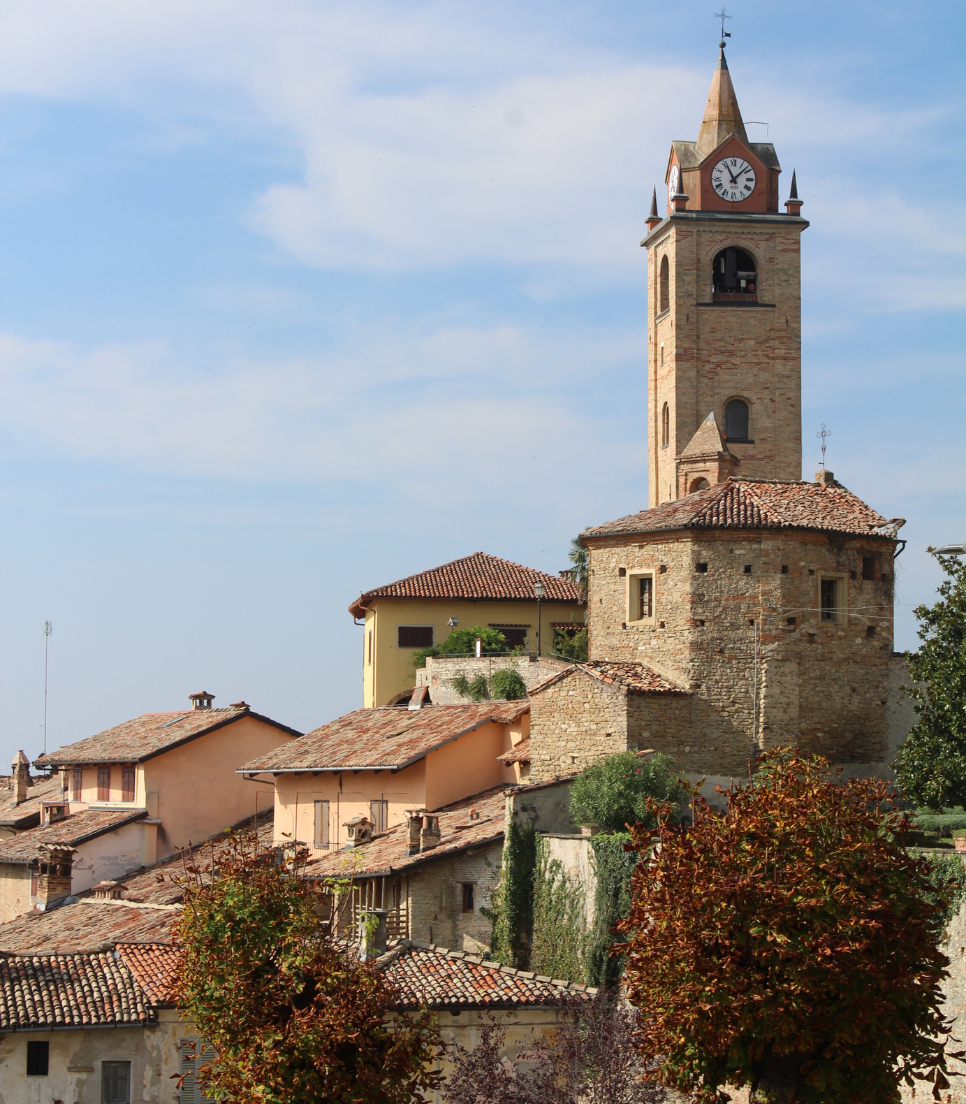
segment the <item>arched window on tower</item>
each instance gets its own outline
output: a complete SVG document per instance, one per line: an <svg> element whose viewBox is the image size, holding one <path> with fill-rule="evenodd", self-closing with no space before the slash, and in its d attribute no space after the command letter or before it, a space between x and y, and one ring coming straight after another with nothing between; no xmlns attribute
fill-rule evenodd
<svg viewBox="0 0 966 1104"><path fill-rule="evenodd" d="M667 402L663 406L661 416L661 447L666 448L669 444L669 408Z"/></svg>
<svg viewBox="0 0 966 1104"><path fill-rule="evenodd" d="M661 262L659 276L659 314L669 309L669 262L666 253Z"/></svg>
<svg viewBox="0 0 966 1104"><path fill-rule="evenodd" d="M748 253L735 247L728 247L717 254L713 261L712 284L712 300L717 302L757 300L757 274L755 261Z"/></svg>
<svg viewBox="0 0 966 1104"><path fill-rule="evenodd" d="M740 399L732 399L725 404L725 441L749 441L749 409L747 403Z"/></svg>

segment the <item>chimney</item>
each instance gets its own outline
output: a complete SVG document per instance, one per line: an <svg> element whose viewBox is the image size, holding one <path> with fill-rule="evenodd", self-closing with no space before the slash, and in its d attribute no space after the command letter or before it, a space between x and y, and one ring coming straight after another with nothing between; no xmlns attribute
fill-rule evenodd
<svg viewBox="0 0 966 1104"><path fill-rule="evenodd" d="M342 824L347 828L347 847L352 849L370 841L373 824L364 816L357 816Z"/></svg>
<svg viewBox="0 0 966 1104"><path fill-rule="evenodd" d="M46 800L41 802L41 825L46 826L66 818L68 814L68 805L64 799L54 800Z"/></svg>
<svg viewBox="0 0 966 1104"><path fill-rule="evenodd" d="M198 710L210 710L215 696L206 691L202 691L189 695L189 698L192 702L193 709Z"/></svg>
<svg viewBox="0 0 966 1104"><path fill-rule="evenodd" d="M96 899L103 900L121 900L123 896L123 889L117 881L105 880L94 886L94 895Z"/></svg>
<svg viewBox="0 0 966 1104"><path fill-rule="evenodd" d="M822 469L815 474L815 483L833 486L838 486L836 479L835 481L834 473L826 469Z"/></svg>
<svg viewBox="0 0 966 1104"><path fill-rule="evenodd" d="M364 962L378 957L386 952L387 946L387 924L388 910L375 908L360 911L359 920L359 959Z"/></svg>
<svg viewBox="0 0 966 1104"><path fill-rule="evenodd" d="M35 901L35 908L39 911L46 911L59 905L71 894L72 860L75 852L73 848L62 844L40 843L37 848L39 859L39 871Z"/></svg>
<svg viewBox="0 0 966 1104"><path fill-rule="evenodd" d="M27 789L34 784L30 774L30 764L22 749L18 751L12 762L12 787L14 795L14 806L19 805L27 799Z"/></svg>
<svg viewBox="0 0 966 1104"><path fill-rule="evenodd" d="M419 847L419 851L422 852L429 850L435 847L439 844L441 837L438 816L430 814L424 814L420 834Z"/></svg>
<svg viewBox="0 0 966 1104"><path fill-rule="evenodd" d="M422 826L422 817L426 810L418 809L409 809L405 811L407 819L408 829L408 838L407 855L412 856L418 854L420 850L420 838Z"/></svg>

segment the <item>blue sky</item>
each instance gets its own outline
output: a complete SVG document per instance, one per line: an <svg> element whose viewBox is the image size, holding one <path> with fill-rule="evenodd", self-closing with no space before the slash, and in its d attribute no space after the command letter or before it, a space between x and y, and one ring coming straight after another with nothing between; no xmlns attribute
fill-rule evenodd
<svg viewBox="0 0 966 1104"><path fill-rule="evenodd" d="M361 703L361 636L345 607L363 589L480 549L555 572L577 530L634 511L646 503L646 266L640 243L652 187L662 180L671 139L696 137L718 48L713 3L330 4L277 0L8 3L0 12L0 755L37 754L42 740L44 620L51 619L49 742L55 747L144 711L178 709L200 687L306 730ZM913 605L929 600L940 578L925 546L966 538L963 336L965 277L962 5L736 3L728 59L745 120L764 120L783 166L783 197L794 166L811 226L803 238L804 474L818 468L818 427L830 427L828 467L883 514L908 518L897 576L897 647L915 646Z"/></svg>

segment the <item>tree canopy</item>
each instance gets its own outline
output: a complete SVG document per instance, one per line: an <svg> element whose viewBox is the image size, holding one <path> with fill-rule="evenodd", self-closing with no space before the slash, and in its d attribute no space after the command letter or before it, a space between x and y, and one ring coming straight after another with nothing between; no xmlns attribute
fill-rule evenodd
<svg viewBox="0 0 966 1104"><path fill-rule="evenodd" d="M681 804L688 797L685 788L672 772L673 759L664 753L644 756L632 751L609 756L586 769L576 777L571 788L571 812L577 823L594 824L608 832L626 832L628 825L642 823L650 829L656 822L648 799L659 799L669 803L673 809L671 816L675 822L680 814Z"/></svg>
<svg viewBox="0 0 966 1104"><path fill-rule="evenodd" d="M766 752L752 785L731 790L725 815L718 815L695 793L693 826L684 831L670 825L670 807L653 801L660 847L652 847L652 830L640 826L634 830L634 848L651 858L639 863L633 879L633 907L622 927L628 939L625 978L629 998L644 1014L638 1040L653 1080L695 1096L702 1104L724 1104L723 1085L752 1086L752 1101L803 1104L889 1104L900 1100L898 1084L924 1077L937 1090L946 1087L941 985L949 962L937 947L944 914L927 861L905 851L895 835L906 828L905 816L890 810L886 783L871 779L840 781L821 757L804 759L785 749Z"/></svg>
<svg viewBox="0 0 966 1104"><path fill-rule="evenodd" d="M479 626L463 629L455 628L441 644L418 650L414 653L413 661L416 668L424 668L427 656L443 656L452 655L467 656L475 654L476 640L481 640L481 652L485 655L506 653L509 649L504 634L498 630Z"/></svg>
<svg viewBox="0 0 966 1104"><path fill-rule="evenodd" d="M439 1085L439 1077L429 1069L439 1053L439 1035L431 1017L400 1017L390 1026L395 1000L383 974L371 964L361 962L331 938L316 913L320 901L301 874L306 852L260 849L256 838L239 834L225 850L203 862L195 855L187 866L184 907L176 929L182 953L179 1004L186 1019L193 1021L216 1055L197 1075L201 1089L222 1098L265 1104L406 1104Z"/></svg>
<svg viewBox="0 0 966 1104"><path fill-rule="evenodd" d="M918 635L923 642L918 651L908 657L912 684L905 689L914 701L918 719L897 754L894 766L896 780L906 794L919 803L933 809L966 804L966 559L940 556L938 560L947 576L939 588L940 599L932 606L919 606L914 611L919 623Z"/></svg>

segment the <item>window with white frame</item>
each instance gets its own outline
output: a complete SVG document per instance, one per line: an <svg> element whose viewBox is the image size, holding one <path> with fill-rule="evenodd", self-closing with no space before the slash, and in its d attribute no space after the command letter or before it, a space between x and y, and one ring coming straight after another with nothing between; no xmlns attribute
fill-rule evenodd
<svg viewBox="0 0 966 1104"><path fill-rule="evenodd" d="M628 622L639 622L652 620L654 616L655 597L654 590L654 573L650 572L628 572L628 609L627 618Z"/></svg>

